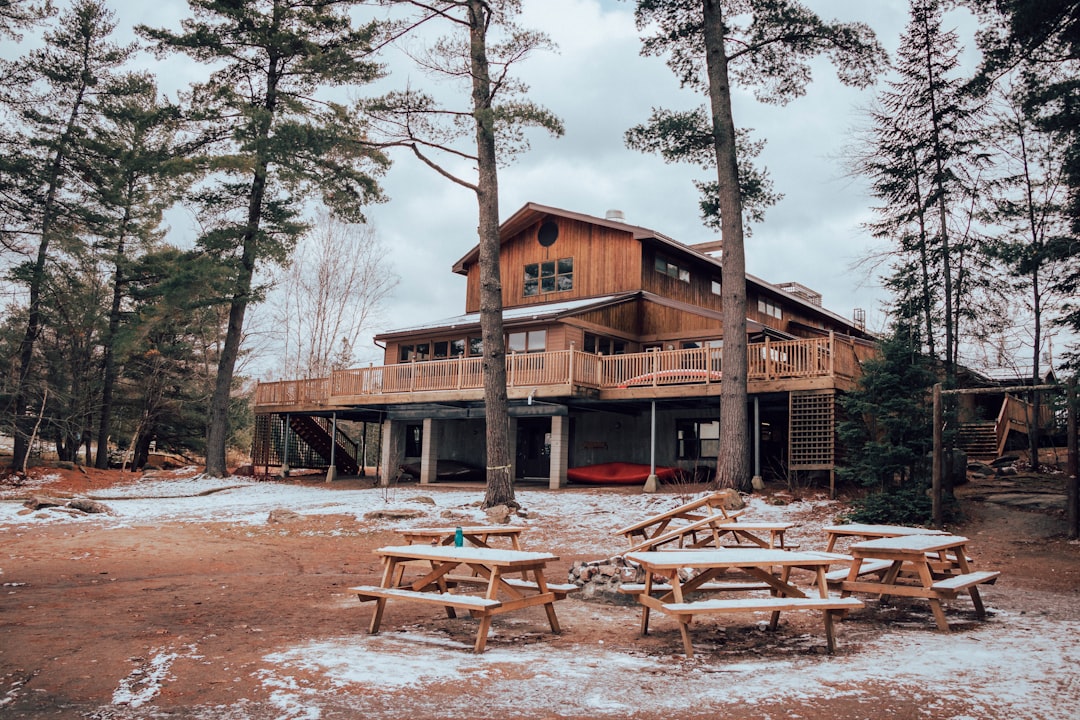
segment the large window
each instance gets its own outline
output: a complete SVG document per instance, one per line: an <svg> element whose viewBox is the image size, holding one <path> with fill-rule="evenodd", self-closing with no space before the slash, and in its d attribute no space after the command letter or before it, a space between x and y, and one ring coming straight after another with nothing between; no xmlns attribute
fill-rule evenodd
<svg viewBox="0 0 1080 720"><path fill-rule="evenodd" d="M561 259L528 264L524 267L524 285L523 293L525 297L543 294L567 291L573 289L573 258L563 258Z"/></svg>
<svg viewBox="0 0 1080 720"><path fill-rule="evenodd" d="M510 352L524 353L529 352L542 352L546 350L546 330L531 330L533 331L516 332L508 334L507 345Z"/></svg>
<svg viewBox="0 0 1080 720"><path fill-rule="evenodd" d="M427 343L419 343L414 345L412 344L399 346L399 362L404 363L415 361L419 362L430 360L430 345Z"/></svg>
<svg viewBox="0 0 1080 720"><path fill-rule="evenodd" d="M689 270L679 265L673 261L661 255L657 255L654 264L655 270L660 273L684 282L690 283L690 274Z"/></svg>
<svg viewBox="0 0 1080 720"><path fill-rule="evenodd" d="M719 421L695 421L683 420L676 423L676 427L679 459L684 460L713 459L718 458L719 448Z"/></svg>

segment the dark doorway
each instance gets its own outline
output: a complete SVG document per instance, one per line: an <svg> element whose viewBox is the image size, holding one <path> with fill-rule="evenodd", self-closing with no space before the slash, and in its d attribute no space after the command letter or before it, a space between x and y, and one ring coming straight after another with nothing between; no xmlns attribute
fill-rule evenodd
<svg viewBox="0 0 1080 720"><path fill-rule="evenodd" d="M550 419L533 419L519 419L517 427L516 472L518 478L548 478L550 474Z"/></svg>

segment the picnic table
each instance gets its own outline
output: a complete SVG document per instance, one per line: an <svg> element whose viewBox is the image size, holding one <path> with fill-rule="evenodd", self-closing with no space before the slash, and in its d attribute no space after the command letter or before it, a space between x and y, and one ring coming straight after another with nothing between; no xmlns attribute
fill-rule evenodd
<svg viewBox="0 0 1080 720"><path fill-rule="evenodd" d="M705 496L649 517L632 525L616 530L614 534L623 536L628 540L631 551L654 549L660 545L674 541L680 541L687 537L692 538L692 548L698 537L712 532L714 525L736 521L741 511L729 511L723 506L727 499L726 495L721 493L712 493Z"/></svg>
<svg viewBox="0 0 1080 720"><path fill-rule="evenodd" d="M858 537L865 540L878 539L878 538L929 534L936 535L949 534L944 531L926 528L880 524L852 523L825 527L827 538L826 552L832 552L838 539L842 537Z"/></svg>
<svg viewBox="0 0 1080 720"><path fill-rule="evenodd" d="M520 535L525 528L521 526L502 525L492 526L460 526L464 541L475 547L491 547L489 541L493 538L509 538L511 548L515 550L521 550ZM436 545L453 545L458 527L431 527L429 528L413 528L401 529L397 531L408 544L422 543Z"/></svg>
<svg viewBox="0 0 1080 720"><path fill-rule="evenodd" d="M982 620L985 616L985 609L977 585L995 582L1000 573L996 571L972 571L967 554L968 538L946 534L914 534L879 538L853 544L850 549L853 559L845 579L831 582L846 597L853 592L872 593L884 599L893 596L924 598L929 602L938 628L943 631L950 630L941 602L952 600L962 591L966 590L971 598L977 617ZM876 580L860 579L869 563L880 567L880 577Z"/></svg>
<svg viewBox="0 0 1080 720"><path fill-rule="evenodd" d="M694 657L689 628L695 615L749 612L771 612L770 628L775 630L781 611L796 610L816 610L822 613L829 652L835 651L834 617L842 612L863 606L856 598L830 596L825 576L827 568L834 560L820 554L760 548L736 548L717 550L631 552L625 556L647 570L644 586L623 587L623 591L635 594L642 607L641 634L648 635L650 612L656 610L672 617L678 622L686 657ZM810 570L815 576L811 588L805 591L789 581L792 569ZM742 571L757 583L726 583L720 579L731 570ZM757 591L767 589L770 595L716 599L710 596L719 593L727 595ZM680 570L693 572L691 580L680 579ZM656 582L655 576L667 577L667 582ZM696 595L704 595L705 599L697 599Z"/></svg>
<svg viewBox="0 0 1080 720"><path fill-rule="evenodd" d="M549 553L479 547L413 544L378 548L375 552L383 561L383 574L380 586L363 585L350 588L362 602L376 601L369 630L372 635L378 632L387 599L443 605L449 618L456 617L456 609L466 610L480 621L474 648L475 653L483 653L493 616L543 604L552 632L561 632L554 606L555 601L578 589L577 585L547 583L544 577L544 567L559 557ZM414 569L417 560L427 562L419 577L405 579L405 568ZM475 587L479 590L470 593L458 591L464 587ZM457 568L464 568L467 574L455 575ZM520 573L520 578L508 577Z"/></svg>

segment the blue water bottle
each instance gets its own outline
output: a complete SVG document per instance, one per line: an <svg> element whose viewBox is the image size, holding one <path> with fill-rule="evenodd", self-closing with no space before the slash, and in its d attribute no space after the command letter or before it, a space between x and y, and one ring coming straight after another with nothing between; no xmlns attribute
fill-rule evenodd
<svg viewBox="0 0 1080 720"><path fill-rule="evenodd" d="M455 531L454 542L455 547L462 547L464 539L463 535L463 531L461 527L457 527Z"/></svg>

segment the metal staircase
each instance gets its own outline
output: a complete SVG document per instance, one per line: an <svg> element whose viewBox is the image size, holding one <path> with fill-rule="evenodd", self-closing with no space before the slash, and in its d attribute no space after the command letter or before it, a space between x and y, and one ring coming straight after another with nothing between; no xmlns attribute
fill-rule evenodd
<svg viewBox="0 0 1080 720"><path fill-rule="evenodd" d="M338 472L344 475L357 475L360 468L356 459L357 444L349 438L339 429L333 446L331 440L331 431L333 424L325 418L302 415L289 415L289 426L295 435L329 463L332 455Z"/></svg>

